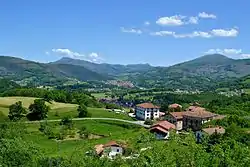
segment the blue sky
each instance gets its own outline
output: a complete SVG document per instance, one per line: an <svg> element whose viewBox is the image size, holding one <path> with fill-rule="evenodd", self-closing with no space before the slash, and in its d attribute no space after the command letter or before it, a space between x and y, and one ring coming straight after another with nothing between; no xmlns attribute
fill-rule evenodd
<svg viewBox="0 0 250 167"><path fill-rule="evenodd" d="M45 0L41 1L27 0L22 1L16 0L1 0L0 5L0 55L9 55L42 62L48 62L57 60L64 56L88 60L95 62L117 63L122 64L149 63L153 65L157 65L166 66L192 59L203 55L206 53L222 53L233 58L246 58L250 57L249 39L250 39L250 24L247 22L250 15L249 8L250 4L250 0L242 0L239 2L235 0L211 0L207 1L193 0L183 1L185 0L157 0L153 1L145 0L128 0L124 1L112 0L93 0L89 1L79 0Z"/></svg>

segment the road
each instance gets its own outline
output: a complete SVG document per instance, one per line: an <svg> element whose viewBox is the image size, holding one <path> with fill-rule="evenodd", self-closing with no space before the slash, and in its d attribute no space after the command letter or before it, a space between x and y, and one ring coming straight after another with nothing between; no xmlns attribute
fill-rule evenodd
<svg viewBox="0 0 250 167"><path fill-rule="evenodd" d="M149 125L145 125L144 122L145 121L132 121L120 119L112 118L72 118L73 121L89 120L101 120L114 121L118 121L132 124L142 126L146 128L147 128L151 127ZM24 123L33 123L48 122L60 122L61 120L62 119L58 119L54 120L49 120L33 121L27 121Z"/></svg>

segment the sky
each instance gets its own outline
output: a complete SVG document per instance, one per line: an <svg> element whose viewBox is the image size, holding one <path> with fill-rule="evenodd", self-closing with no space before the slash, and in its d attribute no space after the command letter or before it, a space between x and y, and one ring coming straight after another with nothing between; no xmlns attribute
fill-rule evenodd
<svg viewBox="0 0 250 167"><path fill-rule="evenodd" d="M123 1L113 0L45 0L41 1L29 0L0 0L0 55L13 56L35 61L44 62L49 62L57 60L63 57L69 57L99 63L126 64L148 63L157 66L167 66L196 58L206 54L220 53L236 59L245 58L250 58L250 50L249 45L250 33L250 25L249 23L250 13L249 9L250 5L250 0L211 0L207 1L195 0L157 0L153 1L149 0L127 0Z"/></svg>

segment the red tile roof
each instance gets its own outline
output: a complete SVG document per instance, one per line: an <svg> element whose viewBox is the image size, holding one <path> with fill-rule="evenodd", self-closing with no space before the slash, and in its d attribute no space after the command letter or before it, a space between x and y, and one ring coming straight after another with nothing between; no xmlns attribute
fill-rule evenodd
<svg viewBox="0 0 250 167"><path fill-rule="evenodd" d="M161 107L154 105L151 103L141 103L143 104L139 104L136 106L143 108L157 108L157 109Z"/></svg>
<svg viewBox="0 0 250 167"><path fill-rule="evenodd" d="M163 112L159 112L159 116L161 117L166 115L167 114Z"/></svg>
<svg viewBox="0 0 250 167"><path fill-rule="evenodd" d="M155 127L161 127L167 130L174 129L176 128L175 125L169 122L164 120L165 121L160 121L152 126L152 128Z"/></svg>
<svg viewBox="0 0 250 167"><path fill-rule="evenodd" d="M171 112L170 115L171 115L175 118L178 119L182 119L184 114L186 113L184 112Z"/></svg>
<svg viewBox="0 0 250 167"><path fill-rule="evenodd" d="M198 106L190 106L187 110L183 115L184 116L197 117L201 118L205 118L214 117L216 114L206 111L206 109Z"/></svg>
<svg viewBox="0 0 250 167"><path fill-rule="evenodd" d="M106 148L104 147L116 146L120 146L119 143L118 145L116 141L111 141L107 143L102 147Z"/></svg>
<svg viewBox="0 0 250 167"><path fill-rule="evenodd" d="M167 133L168 133L168 130L165 129L161 127L157 126L155 127L153 127L149 130L151 131L156 130L156 129L162 132Z"/></svg>
<svg viewBox="0 0 250 167"><path fill-rule="evenodd" d="M182 106L178 104L174 103L176 104L173 104L169 105L169 108L179 108L177 107L182 108Z"/></svg>

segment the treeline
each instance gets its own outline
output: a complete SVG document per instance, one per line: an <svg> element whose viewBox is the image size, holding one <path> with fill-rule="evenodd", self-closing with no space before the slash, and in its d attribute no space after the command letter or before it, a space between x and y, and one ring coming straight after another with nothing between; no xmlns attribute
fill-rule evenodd
<svg viewBox="0 0 250 167"><path fill-rule="evenodd" d="M102 104L97 101L94 97L89 94L90 93L84 92L84 93L76 91L56 90L51 90L35 88L16 88L18 89L14 89L8 90L1 94L3 96L16 96L33 97L42 98L46 101L53 101L65 103L79 104L83 104L89 107L102 107Z"/></svg>
<svg viewBox="0 0 250 167"><path fill-rule="evenodd" d="M246 94L241 94L241 96L235 96L229 97L222 95L221 95L214 93L189 94L181 94L168 93L164 94L158 94L154 96L153 101L155 103L159 105L164 109L166 110L170 104L176 103L181 104L184 108L195 102L199 103L202 107L204 107L210 111L213 112L220 114L227 115L232 115L245 116L250 115L250 95Z"/></svg>
<svg viewBox="0 0 250 167"><path fill-rule="evenodd" d="M196 167L200 166L204 167L217 166L231 166L244 167L249 166L250 162L249 156L250 152L249 145L243 143L234 139L238 136L237 129L231 127L227 129L225 135L216 134L204 137L201 143L197 144L193 134L191 133L184 135L171 134L172 137L166 142L157 142L152 134L141 130L140 134L130 139L130 146L134 147L132 154L136 149L138 157L134 157L131 159L125 159L118 157L114 160L110 160L106 158L99 158L94 152L92 147L84 150L80 149L75 151L70 155L54 155L48 154L34 143L30 142L26 135L28 132L24 124L16 123L4 123L0 125L0 160L2 166L20 166L31 167L35 166L40 167L48 167L46 166L55 167L59 166L62 167L72 167L77 166L86 167L90 166L101 167L105 166L106 167L120 166L129 167L139 167L143 166L158 167L173 166L184 167L191 166ZM149 148L144 151L139 151L141 146ZM84 154L87 150L89 154Z"/></svg>

